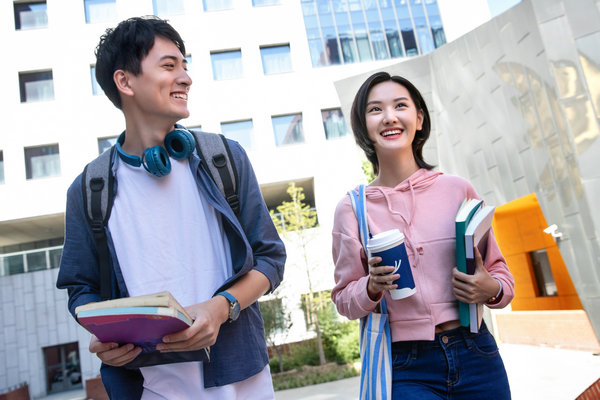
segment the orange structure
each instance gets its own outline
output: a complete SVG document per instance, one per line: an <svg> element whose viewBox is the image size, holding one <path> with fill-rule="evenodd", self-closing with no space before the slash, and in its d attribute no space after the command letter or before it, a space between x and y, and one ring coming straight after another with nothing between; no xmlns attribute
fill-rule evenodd
<svg viewBox="0 0 600 400"><path fill-rule="evenodd" d="M515 279L516 292L515 297L511 304L513 310L565 310L582 309L581 303L559 250L560 238L558 243L552 235L543 231L549 226L537 201L537 196L533 193L503 205L496 208L494 222L494 230L497 241ZM536 268L535 264L540 255L545 253L551 272L550 276L543 276L543 266ZM554 285L556 290L544 293L543 283L550 287Z"/></svg>
<svg viewBox="0 0 600 400"><path fill-rule="evenodd" d="M538 203L537 196L533 193L496 208L493 225L496 238L515 280L515 296L511 304L511 312L499 312L495 314L498 338L501 342L540 345L544 345L582 350L600 351L600 346L578 296L560 252L560 234L558 230L554 232L558 237L544 231L549 226Z"/></svg>

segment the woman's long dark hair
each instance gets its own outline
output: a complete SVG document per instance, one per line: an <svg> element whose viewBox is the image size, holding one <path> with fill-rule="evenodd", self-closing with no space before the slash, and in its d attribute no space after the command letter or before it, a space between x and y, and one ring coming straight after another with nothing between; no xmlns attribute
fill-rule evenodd
<svg viewBox="0 0 600 400"><path fill-rule="evenodd" d="M351 123L356 143L364 152L367 158L372 164L375 175L379 174L379 164L373 141L368 137L368 133L366 125L366 112L368 97L371 90L377 84L388 81L392 81L401 85L407 89L417 109L423 112L423 120L422 129L417 131L413 140L412 145L413 154L417 164L421 168L431 169L435 167L424 161L422 153L424 145L429 138L431 125L430 116L425 102L420 92L411 82L404 78L399 76L392 76L386 72L379 72L372 75L362 84L357 93L354 100L351 111Z"/></svg>

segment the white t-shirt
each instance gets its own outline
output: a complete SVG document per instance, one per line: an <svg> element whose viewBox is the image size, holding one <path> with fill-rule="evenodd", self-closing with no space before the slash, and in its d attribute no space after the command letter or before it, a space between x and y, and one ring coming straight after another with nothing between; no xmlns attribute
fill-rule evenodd
<svg viewBox="0 0 600 400"><path fill-rule="evenodd" d="M198 189L187 160L179 161L171 159L172 169L170 174L161 178L154 177L142 168L128 165L117 158L117 192L108 224L115 247L116 253L130 296L149 294L167 290L185 307L208 300L223 282L233 273L228 240L222 228L221 218ZM220 387L204 389L202 367L202 362L188 362L140 368L144 378L143 399L246 399L273 399L274 395L268 366L260 373L243 381Z"/></svg>

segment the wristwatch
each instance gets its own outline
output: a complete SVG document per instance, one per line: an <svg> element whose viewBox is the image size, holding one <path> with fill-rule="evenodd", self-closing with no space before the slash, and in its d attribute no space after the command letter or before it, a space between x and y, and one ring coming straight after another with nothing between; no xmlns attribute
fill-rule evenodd
<svg viewBox="0 0 600 400"><path fill-rule="evenodd" d="M229 311L228 322L232 322L238 319L241 310L240 305L238 301L234 296L229 293L225 291L223 291L216 294L224 297L228 300L229 304Z"/></svg>

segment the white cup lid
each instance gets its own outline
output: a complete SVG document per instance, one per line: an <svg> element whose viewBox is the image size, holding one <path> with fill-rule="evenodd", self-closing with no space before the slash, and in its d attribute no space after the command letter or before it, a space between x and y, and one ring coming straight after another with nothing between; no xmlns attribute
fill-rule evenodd
<svg viewBox="0 0 600 400"><path fill-rule="evenodd" d="M370 238L366 247L371 251L389 246L404 240L404 234L397 229L394 229L379 233Z"/></svg>

